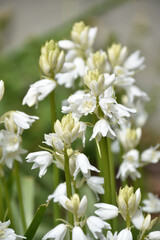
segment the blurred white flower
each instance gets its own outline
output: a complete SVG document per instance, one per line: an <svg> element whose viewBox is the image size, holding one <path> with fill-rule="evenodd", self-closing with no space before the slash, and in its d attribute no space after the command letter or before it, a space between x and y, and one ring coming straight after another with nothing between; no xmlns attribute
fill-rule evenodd
<svg viewBox="0 0 160 240"><path fill-rule="evenodd" d="M118 216L118 213L119 211L117 207L113 205L104 203L98 203L94 205L94 206L99 209L94 212L103 220L109 220L114 218Z"/></svg>
<svg viewBox="0 0 160 240"><path fill-rule="evenodd" d="M60 183L57 187L53 193L54 194L52 194L48 196L48 201L52 200L52 198L54 202L59 202L59 198L64 195L65 196L67 196L66 189L66 182L62 183Z"/></svg>
<svg viewBox="0 0 160 240"><path fill-rule="evenodd" d="M144 63L145 59L144 57L140 57L140 51L138 50L136 51L129 56L125 61L123 65L125 68L131 71L134 71L143 70L145 66Z"/></svg>
<svg viewBox="0 0 160 240"><path fill-rule="evenodd" d="M82 229L80 227L76 226L75 226L72 231L72 240L87 240L87 238L84 233Z"/></svg>
<svg viewBox="0 0 160 240"><path fill-rule="evenodd" d="M134 149L133 149L129 151L124 155L123 154L123 159L124 159L120 166L116 177L118 178L120 177L122 181L123 181L129 177L133 180L136 180L136 178L140 178L141 174L137 171L137 169L139 166L139 154L138 150Z"/></svg>
<svg viewBox="0 0 160 240"><path fill-rule="evenodd" d="M47 79L43 79L38 81L33 84L31 84L29 89L27 93L23 99L22 105L23 105L27 104L30 108L31 107L34 105L38 106L38 101L41 101L47 96L54 90L56 86L56 82L53 80Z"/></svg>
<svg viewBox="0 0 160 240"><path fill-rule="evenodd" d="M58 152L62 153L64 148L64 144L61 139L58 135L54 133L49 133L51 134L46 134L44 135L45 141L42 142L46 144L49 146L53 147L55 151L56 150Z"/></svg>
<svg viewBox="0 0 160 240"><path fill-rule="evenodd" d="M142 202L144 205L142 208L143 211L149 213L159 213L160 211L160 200L157 195L151 194L153 193L148 193L148 199L144 199Z"/></svg>
<svg viewBox="0 0 160 240"><path fill-rule="evenodd" d="M117 240L132 240L133 238L132 234L130 230L131 229L126 229L128 228L124 229L121 231L120 232L118 235L118 236Z"/></svg>
<svg viewBox="0 0 160 240"><path fill-rule="evenodd" d="M118 235L116 231L114 234L114 236L111 231L108 231L107 233L106 240L117 240L118 239Z"/></svg>
<svg viewBox="0 0 160 240"><path fill-rule="evenodd" d="M21 148L21 140L22 140L20 136L12 132L10 132L5 130L1 130L0 133L0 147L2 151L2 154L0 162L2 164L4 163L8 168L12 168L13 166L13 161L16 160L20 162L22 162L21 154L25 154L27 151Z"/></svg>
<svg viewBox="0 0 160 240"><path fill-rule="evenodd" d="M95 239L99 239L99 236L102 236L103 238L103 230L106 229L111 229L111 228L110 224L109 224L98 217L94 216L90 216L87 220L87 224L89 229L92 233Z"/></svg>
<svg viewBox="0 0 160 240"><path fill-rule="evenodd" d="M51 153L47 151L39 151L37 152L29 153L26 158L27 160L27 162L32 162L34 163L32 167L32 169L39 168L40 168L39 177L41 178L47 171L47 167L51 165L53 162L53 158Z"/></svg>
<svg viewBox="0 0 160 240"><path fill-rule="evenodd" d="M67 232L67 226L64 224L60 224L58 225L47 233L42 239L43 240L49 239L58 240L63 240Z"/></svg>
<svg viewBox="0 0 160 240"><path fill-rule="evenodd" d="M91 188L89 189L93 189L92 190L96 195L98 201L99 199L98 194L104 194L104 189L102 185L104 184L104 179L105 178L96 176L92 176L88 178L87 181L87 185Z"/></svg>
<svg viewBox="0 0 160 240"><path fill-rule="evenodd" d="M56 78L59 85L63 85L67 88L75 87L74 86L75 80L79 77L83 77L86 73L87 71L84 60L81 58L76 58L72 61L74 62L65 62L63 66L62 71L60 73L56 74L55 78Z"/></svg>
<svg viewBox="0 0 160 240"><path fill-rule="evenodd" d="M76 177L80 171L87 180L89 178L91 174L90 175L90 171L92 171L101 172L98 169L91 165L88 159L85 154L81 153L77 155L76 160L76 168L73 175L75 180Z"/></svg>
<svg viewBox="0 0 160 240"><path fill-rule="evenodd" d="M27 238L16 234L15 235L15 231L12 229L7 227L10 225L10 220L7 221L3 223L0 221L0 239L3 240L14 240L22 238L20 239L25 239Z"/></svg>
<svg viewBox="0 0 160 240"><path fill-rule="evenodd" d="M150 147L150 148L143 151L141 155L141 162L142 166L144 164L154 163L155 165L160 159L160 151L156 150L159 148L159 144L158 144L154 147Z"/></svg>
<svg viewBox="0 0 160 240"><path fill-rule="evenodd" d="M0 80L0 102L3 97L5 89L4 86L4 81L2 80Z"/></svg>
<svg viewBox="0 0 160 240"><path fill-rule="evenodd" d="M147 239L152 240L159 240L160 238L160 231L152 231L154 232L150 232Z"/></svg>

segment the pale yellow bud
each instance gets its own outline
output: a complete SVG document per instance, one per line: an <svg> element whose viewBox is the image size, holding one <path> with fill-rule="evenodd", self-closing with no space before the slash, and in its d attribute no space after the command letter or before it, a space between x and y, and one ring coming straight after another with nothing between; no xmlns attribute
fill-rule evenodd
<svg viewBox="0 0 160 240"><path fill-rule="evenodd" d="M95 93L99 93L101 90L103 88L105 79L103 74L100 74L99 70L97 69L92 71L88 71L88 72L84 77L84 82L87 87L92 90L95 95L98 95Z"/></svg>
<svg viewBox="0 0 160 240"><path fill-rule="evenodd" d="M61 69L63 65L65 58L64 52L59 49L58 44L53 40L48 41L50 42L46 42L44 46L42 46L41 51L41 55L39 61L40 66L43 72L46 76L53 77L56 73L60 72Z"/></svg>
<svg viewBox="0 0 160 240"><path fill-rule="evenodd" d="M88 40L88 35L89 27L85 25L85 23L81 21L82 22L75 23L73 26L71 33L71 38L74 42L79 44L82 45L86 45L86 44Z"/></svg>
<svg viewBox="0 0 160 240"><path fill-rule="evenodd" d="M128 214L131 219L134 216L138 209L141 197L140 189L138 189L134 194L134 190L133 187L128 187L127 184L124 188L120 188L118 198L117 196L117 201L120 212L124 219L126 220Z"/></svg>
<svg viewBox="0 0 160 240"><path fill-rule="evenodd" d="M58 120L55 122L54 127L56 133L64 142L66 148L70 147L71 142L73 142L77 138L79 137L80 123L79 121L74 119L71 112L62 118L61 122Z"/></svg>
<svg viewBox="0 0 160 240"><path fill-rule="evenodd" d="M121 48L123 47L119 44L112 44L112 45L108 50L108 57L110 62L112 66L113 67L117 65L121 65L123 62L126 56L127 52L127 48L125 47Z"/></svg>
<svg viewBox="0 0 160 240"><path fill-rule="evenodd" d="M105 72L106 68L105 70L106 66L107 60L107 54L105 52L101 51L97 51L97 52L91 55L87 60L87 64L90 70L93 70L98 69L100 73L101 73Z"/></svg>

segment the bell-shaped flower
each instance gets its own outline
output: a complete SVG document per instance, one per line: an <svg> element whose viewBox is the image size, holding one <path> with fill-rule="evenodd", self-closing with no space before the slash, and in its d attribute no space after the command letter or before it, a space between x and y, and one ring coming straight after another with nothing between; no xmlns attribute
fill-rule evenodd
<svg viewBox="0 0 160 240"><path fill-rule="evenodd" d="M142 208L143 211L149 213L159 213L160 211L160 200L157 195L151 194L153 193L148 193L148 199L144 199L142 202L144 205Z"/></svg>
<svg viewBox="0 0 160 240"><path fill-rule="evenodd" d="M131 218L133 218L137 211L140 203L141 197L141 193L140 189L137 189L135 193L133 187L128 187L127 184L124 188L120 188L119 193L117 199L118 207L121 214L125 221L129 213L129 216Z"/></svg>
<svg viewBox="0 0 160 240"><path fill-rule="evenodd" d="M7 221L3 223L0 221L0 239L5 240L12 240L21 239L25 239L27 238L16 234L15 235L15 231L12 229L7 227L10 225L10 220Z"/></svg>
<svg viewBox="0 0 160 240"><path fill-rule="evenodd" d="M62 153L64 148L64 144L59 136L56 135L58 134L52 133L48 134L46 134L44 135L45 141L42 142L46 144L49 146L53 147L55 151Z"/></svg>
<svg viewBox="0 0 160 240"><path fill-rule="evenodd" d="M105 178L96 176L92 176L87 179L87 184L92 191L96 194L97 199L99 200L98 194L104 194L104 189L102 185L104 185L104 179Z"/></svg>
<svg viewBox="0 0 160 240"><path fill-rule="evenodd" d="M118 139L125 150L126 151L127 151L136 147L139 143L142 133L142 132L141 128L132 129L132 128L126 126L122 126L122 129L121 129L117 131L117 135Z"/></svg>
<svg viewBox="0 0 160 240"><path fill-rule="evenodd" d="M136 178L140 178L141 176L141 175L137 170L137 169L140 165L139 164L139 152L135 149L133 149L129 151L124 155L123 154L123 158L124 160L120 166L116 177L118 178L120 177L122 181L126 180L129 176L132 180L136 180Z"/></svg>
<svg viewBox="0 0 160 240"><path fill-rule="evenodd" d="M69 88L74 87L75 83L75 80L79 77L83 77L86 73L87 71L84 60L81 58L78 57L74 59L73 62L65 62L62 69L60 73L56 74L56 76L55 77L59 85L63 85L67 88Z"/></svg>
<svg viewBox="0 0 160 240"><path fill-rule="evenodd" d="M76 177L80 171L87 180L90 176L90 171L92 171L101 172L98 169L91 165L88 159L85 154L81 153L77 155L76 160L76 168L73 175L75 180Z"/></svg>
<svg viewBox="0 0 160 240"><path fill-rule="evenodd" d="M108 122L106 121L108 120L102 119L101 119L97 121L93 128L93 133L90 139L90 141L95 138L97 138L98 141L100 141L101 137L106 137L106 136L112 139L114 139L116 135L115 134L115 133L111 128Z"/></svg>
<svg viewBox="0 0 160 240"><path fill-rule="evenodd" d="M38 106L38 102L44 100L46 96L47 96L54 90L56 86L56 82L54 80L48 79L43 79L38 81L33 84L31 84L29 89L27 93L23 99L22 105L23 105L27 104L30 108L31 107L35 105Z"/></svg>
<svg viewBox="0 0 160 240"><path fill-rule="evenodd" d="M103 220L109 220L114 218L118 216L118 211L119 211L117 207L113 205L104 203L98 203L94 205L94 206L99 209L94 212Z"/></svg>
<svg viewBox="0 0 160 240"><path fill-rule="evenodd" d="M27 162L32 162L34 163L32 167L32 169L39 168L40 168L39 177L41 178L47 171L47 167L51 165L53 162L53 158L51 153L47 151L39 151L37 152L29 153L26 158L27 160Z"/></svg>
<svg viewBox="0 0 160 240"><path fill-rule="evenodd" d="M152 233L151 231L148 235L148 239L151 240L159 240L160 238L160 231L153 231Z"/></svg>
<svg viewBox="0 0 160 240"><path fill-rule="evenodd" d="M41 55L39 60L39 64L41 69L46 76L51 77L53 78L56 73L60 72L61 69L63 65L65 58L64 51L60 50L57 43L53 40L48 41L50 42L47 41L43 47L42 45L41 51Z"/></svg>
<svg viewBox="0 0 160 240"><path fill-rule="evenodd" d="M22 162L21 154L25 154L27 151L21 148L21 140L22 142L21 136L18 135L13 132L10 132L5 130L1 130L0 133L0 146L2 153L0 163L4 163L7 167L11 169L13 166L13 161L16 160L20 162Z"/></svg>
<svg viewBox="0 0 160 240"><path fill-rule="evenodd" d="M58 225L47 233L42 239L43 240L51 239L56 240L63 240L67 232L67 226L64 224L60 224Z"/></svg>
<svg viewBox="0 0 160 240"><path fill-rule="evenodd" d="M0 121L3 122L4 122L5 128L9 131L14 132L20 134L25 129L29 129L33 122L35 122L35 120L40 119L36 116L32 116L20 111L10 111L8 112L7 112L1 117Z"/></svg>
<svg viewBox="0 0 160 240"><path fill-rule="evenodd" d="M48 196L48 201L52 200L52 198L54 202L59 202L59 198L62 196L66 196L67 195L66 190L66 182L62 183L60 183L52 194Z"/></svg>
<svg viewBox="0 0 160 240"><path fill-rule="evenodd" d="M82 229L80 227L76 226L75 226L72 231L72 240L87 240L87 238L84 233Z"/></svg>
<svg viewBox="0 0 160 240"><path fill-rule="evenodd" d="M4 86L4 81L2 80L0 80L0 102L3 97L5 89Z"/></svg>
<svg viewBox="0 0 160 240"><path fill-rule="evenodd" d="M131 71L136 71L143 70L145 66L144 63L145 59L144 57L140 57L140 51L138 50L136 51L129 56L125 61L123 65L126 68Z"/></svg>
<svg viewBox="0 0 160 240"><path fill-rule="evenodd" d="M132 86L128 86L126 89L126 91L128 99L129 104L132 104L138 100L144 101L148 101L149 99L148 95L146 94L148 93L146 93L136 86L134 85L130 85Z"/></svg>
<svg viewBox="0 0 160 240"><path fill-rule="evenodd" d="M65 196L61 196L59 199L59 203L67 210L77 216L78 218L84 215L85 215L85 214L87 207L87 197L85 196L83 196L82 200L81 198L81 202L78 194L74 194L70 199Z"/></svg>
<svg viewBox="0 0 160 240"><path fill-rule="evenodd" d="M144 217L142 212L139 210L138 210L132 219L132 222L137 229L142 231L144 234L147 230L148 231L153 227L157 220L157 218L154 218L152 221L151 216L152 215L148 214L146 215L148 216Z"/></svg>
<svg viewBox="0 0 160 240"><path fill-rule="evenodd" d="M121 231L120 232L118 235L118 236L117 240L133 240L133 237L131 232L130 229L126 228L127 229L124 229Z"/></svg>
<svg viewBox="0 0 160 240"><path fill-rule="evenodd" d="M110 224L107 223L98 217L94 216L90 216L87 220L87 224L89 229L92 233L95 239L99 239L99 236L103 236L103 230L106 229L111 229L111 228Z"/></svg>
<svg viewBox="0 0 160 240"><path fill-rule="evenodd" d="M114 233L114 236L111 231L108 231L107 233L106 240L117 240L118 236L117 232Z"/></svg>
<svg viewBox="0 0 160 240"><path fill-rule="evenodd" d="M150 147L150 148L143 151L141 155L141 162L143 166L143 164L146 165L144 164L154 163L154 164L158 163L158 162L160 159L160 151L157 151L157 148L159 148L159 144L158 144L154 147Z"/></svg>

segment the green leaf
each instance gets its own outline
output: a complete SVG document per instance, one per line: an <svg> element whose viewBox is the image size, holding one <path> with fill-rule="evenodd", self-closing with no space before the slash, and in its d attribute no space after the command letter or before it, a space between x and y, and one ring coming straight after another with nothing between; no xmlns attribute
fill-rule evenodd
<svg viewBox="0 0 160 240"><path fill-rule="evenodd" d="M36 212L34 217L30 225L25 234L25 236L28 240L32 240L38 228L38 227L40 224L46 209L48 207L48 203L46 204L44 204L40 205Z"/></svg>

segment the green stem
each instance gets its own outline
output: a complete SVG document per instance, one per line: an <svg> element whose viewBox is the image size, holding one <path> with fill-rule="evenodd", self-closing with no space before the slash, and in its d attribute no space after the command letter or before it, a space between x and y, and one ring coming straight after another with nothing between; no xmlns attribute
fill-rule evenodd
<svg viewBox="0 0 160 240"><path fill-rule="evenodd" d="M0 181L0 220L3 221L4 211L3 199L2 186L2 185Z"/></svg>
<svg viewBox="0 0 160 240"><path fill-rule="evenodd" d="M52 91L50 95L50 99L51 113L51 117L52 131L54 131L54 123L56 120L56 113L55 100L54 91ZM60 175L59 170L54 164L53 169L53 191L54 191L60 182ZM60 213L59 208L57 203L54 203L53 206L53 210L54 224L56 223L56 219L60 218Z"/></svg>
<svg viewBox="0 0 160 240"><path fill-rule="evenodd" d="M100 160L102 163L103 170L104 184L105 193L104 194L104 202L111 204L111 190L110 183L111 185L110 178L111 180L110 172L109 159L108 148L106 142L106 138L102 137L99 143L101 153Z"/></svg>
<svg viewBox="0 0 160 240"><path fill-rule="evenodd" d="M65 151L65 161L64 166L65 174L66 184L67 192L67 196L69 199L72 195L71 179L69 167L69 160L66 149ZM68 219L69 223L73 226L73 216L69 211L68 213Z"/></svg>
<svg viewBox="0 0 160 240"><path fill-rule="evenodd" d="M26 224L25 213L24 209L23 198L21 186L20 180L19 169L19 165L17 161L15 161L14 166L15 172L15 176L17 188L18 194L18 198L20 206L21 216L24 233L26 230Z"/></svg>
<svg viewBox="0 0 160 240"><path fill-rule="evenodd" d="M7 204L9 217L11 222L11 225L10 225L13 229L14 227L13 220L13 216L12 212L10 199L11 199L8 192L8 187L4 176L2 176L2 180L4 188L6 202Z"/></svg>

